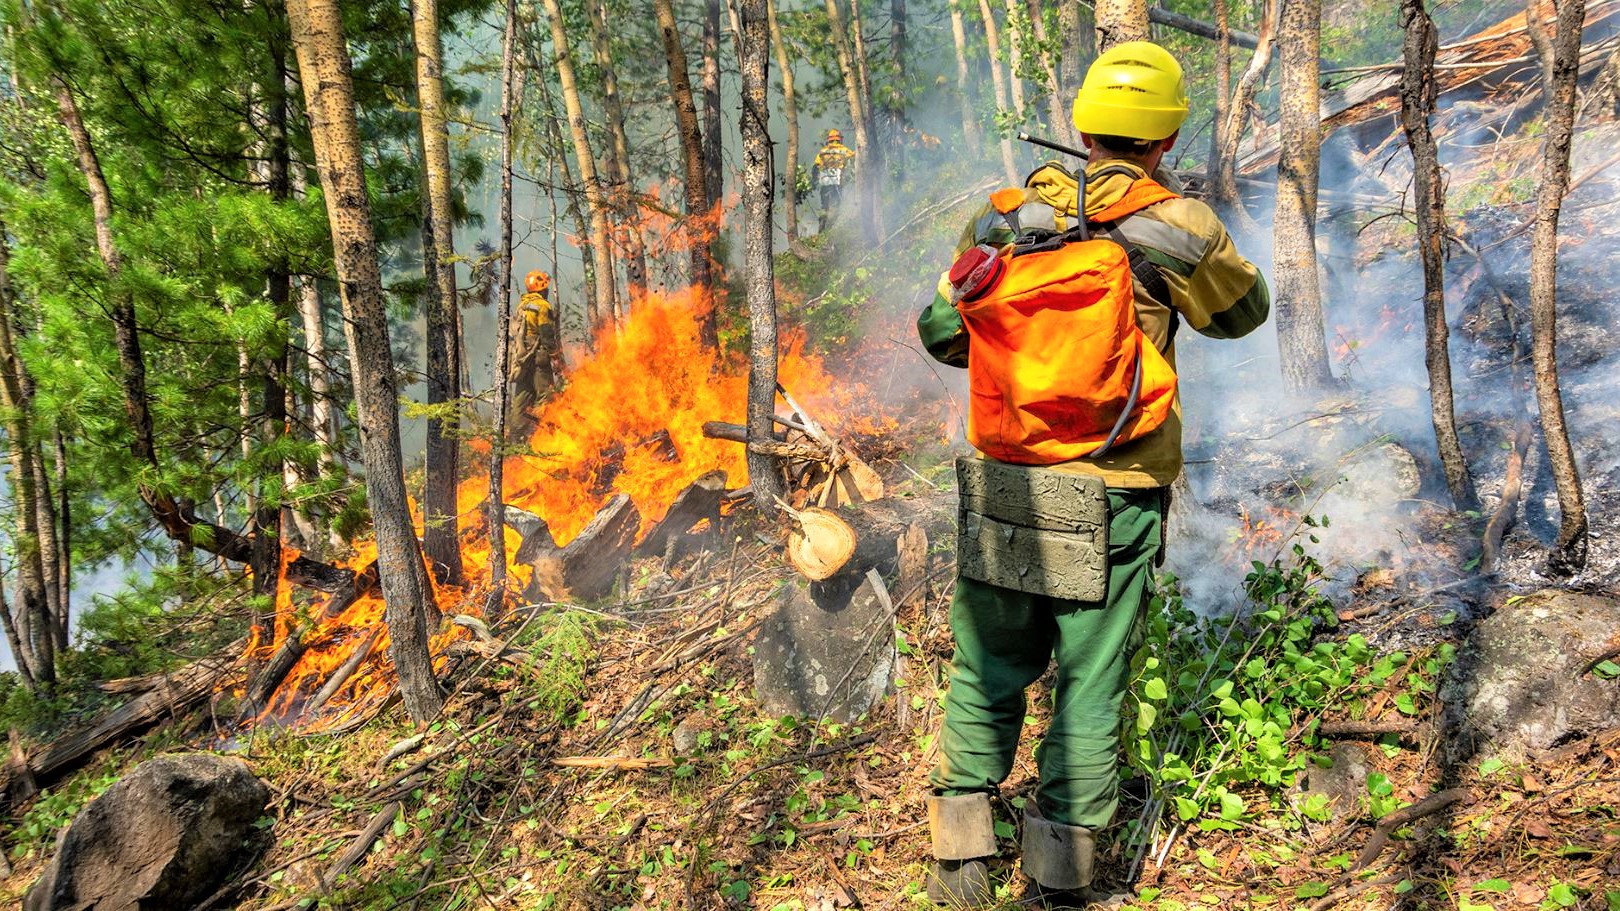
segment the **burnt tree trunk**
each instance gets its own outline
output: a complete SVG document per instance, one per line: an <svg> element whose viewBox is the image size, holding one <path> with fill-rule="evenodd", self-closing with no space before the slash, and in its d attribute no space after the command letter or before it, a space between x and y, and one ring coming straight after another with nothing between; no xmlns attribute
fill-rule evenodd
<svg viewBox="0 0 1620 911"><path fill-rule="evenodd" d="M1146 0L1097 0L1094 6L1096 23L1097 49L1102 52L1117 44L1130 41L1151 40L1151 35Z"/></svg>
<svg viewBox="0 0 1620 911"><path fill-rule="evenodd" d="M1443 183L1436 144L1428 123L1436 101L1433 67L1438 44L1435 27L1421 0L1402 0L1401 14L1405 31L1403 72L1401 90L1401 121L1414 162L1414 197L1419 247L1424 277L1425 355L1429 379L1432 418L1439 454L1453 504L1460 512L1478 509L1478 501L1456 428L1444 293L1444 271L1446 226Z"/></svg>
<svg viewBox="0 0 1620 911"><path fill-rule="evenodd" d="M723 191L723 155L722 116L720 93L720 38L722 0L704 0L704 7L701 32L701 56L700 75L703 109L702 129L705 197L707 208L712 209L720 199Z"/></svg>
<svg viewBox="0 0 1620 911"><path fill-rule="evenodd" d="M424 265L430 290L426 334L428 404L441 406L456 403L460 397L461 361L454 253L453 196L448 124L442 72L442 49L437 0L411 0L420 132L426 181ZM422 507L424 524L423 547L433 573L441 583L460 585L462 580L456 501L459 453L459 420L452 408L430 416L427 426L425 483Z"/></svg>
<svg viewBox="0 0 1620 911"><path fill-rule="evenodd" d="M1281 150L1278 167L1274 254L1276 316L1283 380L1292 391L1313 391L1332 384L1322 312L1315 238L1321 136L1319 70L1320 0L1283 0L1279 28L1281 97L1279 123Z"/></svg>
<svg viewBox="0 0 1620 911"><path fill-rule="evenodd" d="M1532 327L1532 358L1540 418L1559 501L1561 516L1559 535L1549 562L1553 569L1569 573L1585 565L1588 546L1588 522L1580 480L1566 421L1557 365L1557 235L1561 206L1569 185L1569 161L1572 142L1585 0L1565 0L1557 7L1556 34L1552 39L1551 78L1544 87L1547 129L1542 150L1541 170L1531 247L1530 304ZM1536 4L1528 12L1535 18Z"/></svg>
<svg viewBox="0 0 1620 911"><path fill-rule="evenodd" d="M743 101L741 132L743 159L745 281L750 323L747 421L750 438L769 439L772 435L777 379L777 320L774 290L772 235L771 148L767 94L768 78L768 16L765 0L741 0L742 49L741 69ZM760 511L769 514L782 490L774 459L749 451L747 458L750 481Z"/></svg>
<svg viewBox="0 0 1620 911"><path fill-rule="evenodd" d="M517 27L516 0L506 0L501 69L500 117L502 130L500 148L501 189L499 217L500 248L496 360L494 375L496 413L488 466L489 479L486 522L490 548L491 592L486 614L498 617L502 612L507 581L507 555L503 518L503 474L510 393L509 376L512 270L513 210L513 140L514 64Z"/></svg>
<svg viewBox="0 0 1620 911"><path fill-rule="evenodd" d="M348 51L337 0L289 0L287 5L331 231L349 348L369 506L372 514L392 657L406 709L412 719L422 724L439 714L443 698L433 673L428 645L428 623L438 612L411 519L403 479L397 407L397 381L391 353L375 238L372 226Z"/></svg>

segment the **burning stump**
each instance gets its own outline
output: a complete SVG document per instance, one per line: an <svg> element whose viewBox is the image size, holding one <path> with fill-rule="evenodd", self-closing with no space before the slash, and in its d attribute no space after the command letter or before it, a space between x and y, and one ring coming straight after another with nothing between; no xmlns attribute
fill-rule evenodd
<svg viewBox="0 0 1620 911"><path fill-rule="evenodd" d="M640 513L627 495L619 494L607 503L577 537L564 546L558 546L545 522L510 506L506 506L506 522L525 536L518 550L517 559L534 567L533 579L525 596L533 600L594 600L609 594L621 567L629 559L641 521Z"/></svg>

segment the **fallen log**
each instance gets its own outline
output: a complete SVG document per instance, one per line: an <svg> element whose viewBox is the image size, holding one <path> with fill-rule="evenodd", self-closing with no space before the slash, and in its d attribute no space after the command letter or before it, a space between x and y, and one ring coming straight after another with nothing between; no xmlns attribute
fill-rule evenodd
<svg viewBox="0 0 1620 911"><path fill-rule="evenodd" d="M370 852L372 846L392 824L403 810L403 804L397 800L389 803L376 813L366 827L344 850L325 873L322 883L323 888L329 890L338 879L362 861Z"/></svg>
<svg viewBox="0 0 1620 911"><path fill-rule="evenodd" d="M563 547L541 540L534 545L534 556L528 562L535 570L529 593L530 600L594 600L608 594L620 568L630 555L642 517L628 496L621 494L610 500L576 538Z"/></svg>
<svg viewBox="0 0 1620 911"><path fill-rule="evenodd" d="M6 770L4 793L9 794L23 772L41 787L80 764L93 753L144 731L161 721L186 714L223 687L236 665L247 642L245 638L237 641L220 653L188 664L167 675L150 691L107 713L91 725L58 737L25 757L20 768Z"/></svg>
<svg viewBox="0 0 1620 911"><path fill-rule="evenodd" d="M675 499L662 519L652 527L635 550L640 555L662 554L672 541L677 541L702 520L717 521L720 514L720 502L725 493L728 476L724 470L715 470L702 475L685 488Z"/></svg>
<svg viewBox="0 0 1620 911"><path fill-rule="evenodd" d="M847 564L857 550L857 536L853 529L838 515L825 509L813 508L789 512L796 525L787 539L786 554L791 565L801 574L813 581L822 581L831 577Z"/></svg>
<svg viewBox="0 0 1620 911"><path fill-rule="evenodd" d="M287 564L285 575L287 581L302 586L328 592L334 592L351 583L355 575L352 570L316 561L300 555Z"/></svg>
<svg viewBox="0 0 1620 911"><path fill-rule="evenodd" d="M337 668L318 692L302 709L302 714L307 717L312 717L333 697L342 686L358 669L371 652L381 631L382 626L374 626L343 663Z"/></svg>
<svg viewBox="0 0 1620 911"><path fill-rule="evenodd" d="M1150 21L1190 34L1212 40L1218 40L1220 36L1215 25L1160 7L1148 7L1147 14ZM1257 47L1258 38L1255 34L1229 28L1228 35L1231 45L1252 50Z"/></svg>
<svg viewBox="0 0 1620 911"><path fill-rule="evenodd" d="M308 648L307 635L322 624L339 616L363 596L376 588L379 579L377 565L374 560L358 573L349 572L349 580L331 593L319 614L306 625L289 631L276 651L246 688L237 720L244 721L257 716L268 706L271 697Z"/></svg>

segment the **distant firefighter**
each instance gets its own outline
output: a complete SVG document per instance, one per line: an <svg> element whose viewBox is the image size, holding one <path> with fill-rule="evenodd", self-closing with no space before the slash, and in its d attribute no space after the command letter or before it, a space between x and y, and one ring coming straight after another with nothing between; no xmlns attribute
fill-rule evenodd
<svg viewBox="0 0 1620 911"><path fill-rule="evenodd" d="M545 271L535 270L528 273L525 282L526 293L522 296L511 327L508 378L515 417L511 425L511 436L525 438L536 427L533 410L556 389L561 376L560 340L555 309L549 298L551 279Z"/></svg>
<svg viewBox="0 0 1620 911"><path fill-rule="evenodd" d="M837 208L841 201L841 193L846 171L855 157L855 152L843 144L841 133L838 129L829 129L824 146L815 156L813 165L816 181L820 194L821 211L819 217L819 230L825 230L835 219Z"/></svg>

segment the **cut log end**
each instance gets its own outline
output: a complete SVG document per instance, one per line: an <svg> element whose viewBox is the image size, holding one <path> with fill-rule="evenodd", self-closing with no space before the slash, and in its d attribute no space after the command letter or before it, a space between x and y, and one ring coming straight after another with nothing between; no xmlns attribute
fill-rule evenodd
<svg viewBox="0 0 1620 911"><path fill-rule="evenodd" d="M795 517L798 525L789 536L786 551L789 561L797 571L812 581L822 581L836 574L854 555L857 543L855 532L843 519L828 510L812 507L798 512Z"/></svg>

